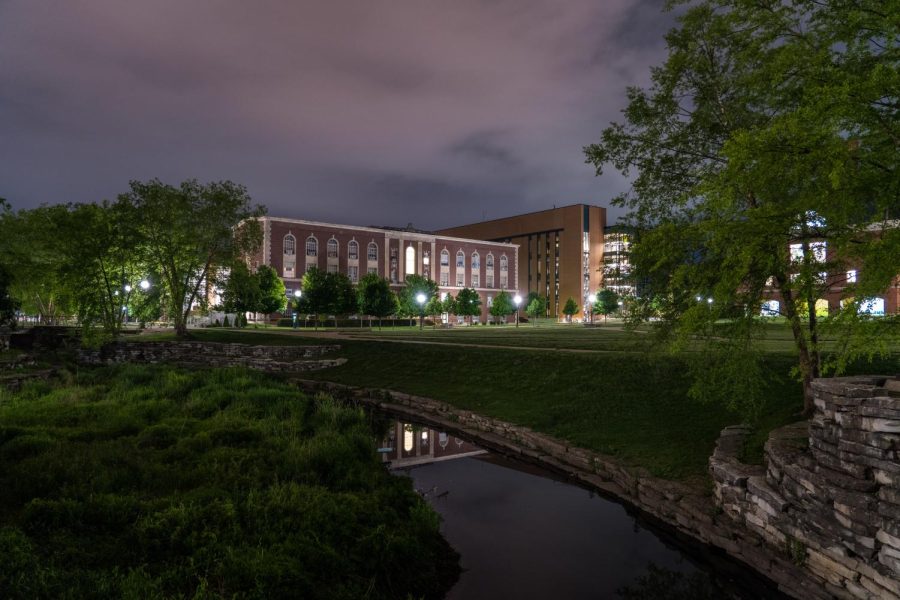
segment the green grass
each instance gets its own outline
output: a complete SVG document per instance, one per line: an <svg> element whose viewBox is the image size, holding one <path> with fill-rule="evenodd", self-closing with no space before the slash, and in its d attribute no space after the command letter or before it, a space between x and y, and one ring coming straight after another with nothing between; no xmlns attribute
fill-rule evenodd
<svg viewBox="0 0 900 600"><path fill-rule="evenodd" d="M442 597L458 574L457 557L438 533L438 517L412 489L410 480L388 474L374 451L374 426L362 411L341 407L328 397L310 398L270 376L238 369L189 371L168 367L127 366L83 371L63 384L32 383L16 394L0 391L0 589L4 598L138 598L369 598Z"/></svg>
<svg viewBox="0 0 900 600"><path fill-rule="evenodd" d="M698 481L706 477L707 462L721 429L742 419L719 403L701 403L689 398L687 367L681 358L655 351L649 334L623 331L617 326L589 328L569 325L534 326L506 326L440 330L387 330L340 337L309 337L302 332L268 333L216 330L196 331L197 338L256 343L271 339L273 343L339 343L343 348L338 354L349 359L344 366L315 373L309 377L352 385L390 389L432 397L460 407L553 434L583 447L615 456L629 464L642 466L661 477ZM802 386L789 375L795 359L790 351L790 333L782 323L770 323L765 326L772 348L766 354L765 403L747 451L748 460L762 461L762 445L770 430L798 419L802 406ZM849 373L896 372L900 363L896 354L872 364L862 363L852 366ZM561 352L557 350L588 350L594 352ZM392 343L425 341L431 344Z"/></svg>

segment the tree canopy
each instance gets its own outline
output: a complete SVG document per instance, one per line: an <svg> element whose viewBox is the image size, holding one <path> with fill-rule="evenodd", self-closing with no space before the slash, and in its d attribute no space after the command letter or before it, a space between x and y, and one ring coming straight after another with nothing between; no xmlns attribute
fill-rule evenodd
<svg viewBox="0 0 900 600"><path fill-rule="evenodd" d="M202 184L194 180L186 180L176 187L157 180L147 182L131 181L129 192L120 196L119 201L127 204L139 217L134 224L142 238L146 261L158 270L168 299L167 311L179 336L186 334L188 314L195 305L206 305L206 287L212 284L211 278L221 268L233 265L260 246L261 229L256 218L265 214L264 206L253 205L246 188L229 180Z"/></svg>
<svg viewBox="0 0 900 600"><path fill-rule="evenodd" d="M897 328L859 314L860 305L889 287L900 263L900 230L892 220L900 217L900 64L896 1L808 2L709 0L696 3L678 17L679 27L667 35L668 60L652 71L649 89L630 88L623 121L604 129L599 142L584 149L599 175L609 165L632 178L632 188L613 202L630 209L629 222L641 231L640 241L632 246L632 263L644 289L629 314L640 321L655 307L662 319L655 329L677 347L699 334L707 337L707 355L698 358L696 396L709 396L712 391L749 415L759 408L762 373L758 363L760 327L756 318L767 288L781 291L780 310L792 329L798 355L798 371L804 382L807 410L812 408L809 383L828 367L839 369L851 359L887 349L888 339ZM824 320L816 315L815 304L828 289L839 290L848 306ZM823 360L820 342L823 326L839 340L836 352ZM859 269L859 279L848 282L847 270Z"/></svg>
<svg viewBox="0 0 900 600"><path fill-rule="evenodd" d="M502 289L492 301L489 311L492 316L504 319L509 315L515 312L516 308L512 298L509 293Z"/></svg>
<svg viewBox="0 0 900 600"><path fill-rule="evenodd" d="M379 276L375 273L370 273L363 276L360 280L357 287L357 295L358 309L360 313L381 319L396 313L398 306L396 296L390 288L388 280Z"/></svg>
<svg viewBox="0 0 900 600"><path fill-rule="evenodd" d="M570 318L578 312L578 306L576 302L573 298L569 297L566 301L562 310L563 314L567 316L568 320L572 320Z"/></svg>
<svg viewBox="0 0 900 600"><path fill-rule="evenodd" d="M408 274L405 279L405 287L398 292L399 314L409 317L419 316L424 309L424 305L420 305L417 300L418 294L424 294L426 305L430 299L438 294L438 286L436 282L423 276L414 274Z"/></svg>
<svg viewBox="0 0 900 600"><path fill-rule="evenodd" d="M462 288L458 293L455 299L455 314L465 317L477 317L481 315L481 300L476 290L469 288Z"/></svg>
<svg viewBox="0 0 900 600"><path fill-rule="evenodd" d="M605 288L597 292L596 300L593 306L593 310L594 312L604 316L604 318L618 310L619 306L618 304L619 298L615 291Z"/></svg>

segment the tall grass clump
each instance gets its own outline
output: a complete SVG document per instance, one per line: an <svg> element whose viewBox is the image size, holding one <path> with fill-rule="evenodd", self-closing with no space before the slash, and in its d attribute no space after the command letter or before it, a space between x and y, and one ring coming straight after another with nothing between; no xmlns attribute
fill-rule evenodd
<svg viewBox="0 0 900 600"><path fill-rule="evenodd" d="M228 369L191 372L170 367L133 365L82 371L63 384L29 384L19 392L0 395L0 596L7 598L90 598L123 597L160 598L441 598L458 575L458 557L438 533L438 517L413 490L408 479L389 475L375 454L373 428L362 411L341 406L328 397L307 397L288 384L247 370Z"/></svg>

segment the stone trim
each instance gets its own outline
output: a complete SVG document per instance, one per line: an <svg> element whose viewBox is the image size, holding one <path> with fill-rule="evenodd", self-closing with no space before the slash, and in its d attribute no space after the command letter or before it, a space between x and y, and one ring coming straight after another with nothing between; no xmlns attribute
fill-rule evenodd
<svg viewBox="0 0 900 600"><path fill-rule="evenodd" d="M303 346L253 346L242 344L178 341L164 342L120 342L108 343L99 349L78 349L76 357L77 363L91 365L104 365L122 363L168 363L192 367L229 367L234 366L251 368L267 372L302 372L342 365L347 361L343 358L329 359L319 358L324 354L338 350L341 346L333 345Z"/></svg>
<svg viewBox="0 0 900 600"><path fill-rule="evenodd" d="M582 484L622 503L694 540L722 550L735 560L744 564L771 581L785 594L798 598L811 599L830 598L817 579L793 563L785 552L773 552L764 545L762 537L722 514L709 496L683 484L653 477L644 469L626 466L607 456L572 446L565 441L527 428L460 409L433 399L387 390L361 388L328 382L294 378L294 382L307 393L325 392L340 400L366 406L411 419L461 435L484 447L532 462L568 476Z"/></svg>

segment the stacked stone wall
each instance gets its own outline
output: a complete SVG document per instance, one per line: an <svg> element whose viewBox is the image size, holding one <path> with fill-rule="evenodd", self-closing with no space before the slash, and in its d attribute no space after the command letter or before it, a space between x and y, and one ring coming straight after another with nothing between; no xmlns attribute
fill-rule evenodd
<svg viewBox="0 0 900 600"><path fill-rule="evenodd" d="M199 342L112 342L98 349L78 349L76 358L80 364L101 365L123 363L168 363L191 367L223 367L240 366L268 372L302 372L341 365L347 360L342 358L330 359L320 358L325 354L338 350L340 346L332 345L298 346L253 346L242 344Z"/></svg>
<svg viewBox="0 0 900 600"><path fill-rule="evenodd" d="M715 499L725 514L763 538L771 547L785 551L835 598L900 599L900 437L900 381L895 377L851 377L818 380L813 383L815 410L812 420L773 431L765 447L765 468L740 464L739 457L746 430L737 427L724 430L709 466L715 483Z"/></svg>

